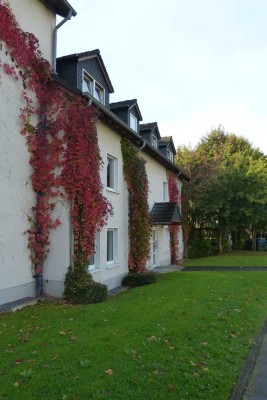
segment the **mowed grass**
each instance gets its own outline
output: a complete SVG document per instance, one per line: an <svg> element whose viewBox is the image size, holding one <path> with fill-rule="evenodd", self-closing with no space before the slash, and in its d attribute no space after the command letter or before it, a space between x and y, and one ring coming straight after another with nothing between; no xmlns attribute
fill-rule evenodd
<svg viewBox="0 0 267 400"><path fill-rule="evenodd" d="M267 267L267 252L261 252L244 251L240 252L235 252L219 256L214 256L206 257L195 259L185 261L182 265L185 266L223 266L236 267L234 266L241 267Z"/></svg>
<svg viewBox="0 0 267 400"><path fill-rule="evenodd" d="M186 400L225 400L229 399L254 339L267 315L267 274L260 272L193 272L189 273L176 272L159 276L159 281L155 284L133 289L113 297L101 304L77 306L46 304L26 308L18 312L0 315L0 399L11 400L33 400L44 398L51 400L82 400L97 399L120 400L161 400L165 399Z"/></svg>

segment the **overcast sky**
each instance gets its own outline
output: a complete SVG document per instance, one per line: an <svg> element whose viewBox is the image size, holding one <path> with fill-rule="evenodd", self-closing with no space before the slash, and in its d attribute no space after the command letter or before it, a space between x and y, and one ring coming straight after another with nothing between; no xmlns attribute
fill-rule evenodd
<svg viewBox="0 0 267 400"><path fill-rule="evenodd" d="M63 26L58 32L58 56L99 48L115 91L111 96L111 102L137 98L144 123L157 121L162 136L172 135L176 146L185 144L194 146L202 136L218 125L223 125L226 131L245 137L267 155L267 0L261 0L113 0L68 0L78 14Z"/></svg>

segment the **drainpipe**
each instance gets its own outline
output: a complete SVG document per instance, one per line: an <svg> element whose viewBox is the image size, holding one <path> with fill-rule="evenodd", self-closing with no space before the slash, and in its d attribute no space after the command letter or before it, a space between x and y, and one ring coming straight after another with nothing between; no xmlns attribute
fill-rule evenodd
<svg viewBox="0 0 267 400"><path fill-rule="evenodd" d="M56 73L56 59L57 41L57 32L59 28L69 20L70 20L73 14L71 10L68 15L57 25L55 27L53 33L53 39L52 56L52 70L55 75Z"/></svg>
<svg viewBox="0 0 267 400"><path fill-rule="evenodd" d="M144 139L143 142L141 146L140 147L139 149L138 147L138 152L142 150L143 150L146 145L146 141Z"/></svg>

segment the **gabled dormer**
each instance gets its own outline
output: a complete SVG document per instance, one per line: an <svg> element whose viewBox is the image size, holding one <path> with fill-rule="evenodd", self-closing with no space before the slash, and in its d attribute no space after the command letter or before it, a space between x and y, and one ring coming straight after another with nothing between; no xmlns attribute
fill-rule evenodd
<svg viewBox="0 0 267 400"><path fill-rule="evenodd" d="M161 136L158 127L157 122L151 122L153 123L140 124L140 134L142 137L144 139L157 149L158 149L158 145L161 138Z"/></svg>
<svg viewBox="0 0 267 400"><path fill-rule="evenodd" d="M174 162L174 158L176 154L176 152L172 137L173 136L165 136L167 137L162 137L159 143L158 147L162 154L164 154L164 156L172 162Z"/></svg>
<svg viewBox="0 0 267 400"><path fill-rule="evenodd" d="M132 129L136 132L139 133L139 122L142 121L142 116L136 99L131 99L133 100L119 101L121 102L110 103L110 110L118 117L123 121Z"/></svg>
<svg viewBox="0 0 267 400"><path fill-rule="evenodd" d="M109 108L109 95L114 92L114 90L99 50L97 48L96 50L64 56L57 59L57 72L59 77L70 83L71 85L85 93L89 93L91 95L102 104Z"/></svg>

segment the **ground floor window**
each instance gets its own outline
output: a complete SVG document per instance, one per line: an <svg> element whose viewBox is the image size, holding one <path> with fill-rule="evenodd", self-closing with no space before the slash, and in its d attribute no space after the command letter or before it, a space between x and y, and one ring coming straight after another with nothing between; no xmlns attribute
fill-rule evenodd
<svg viewBox="0 0 267 400"><path fill-rule="evenodd" d="M110 266L111 266L118 263L118 230L117 228L113 228L111 229L107 229L107 265Z"/></svg>
<svg viewBox="0 0 267 400"><path fill-rule="evenodd" d="M94 248L94 252L91 256L89 262L89 271L92 272L93 272L100 269L100 234L98 231L96 234Z"/></svg>

